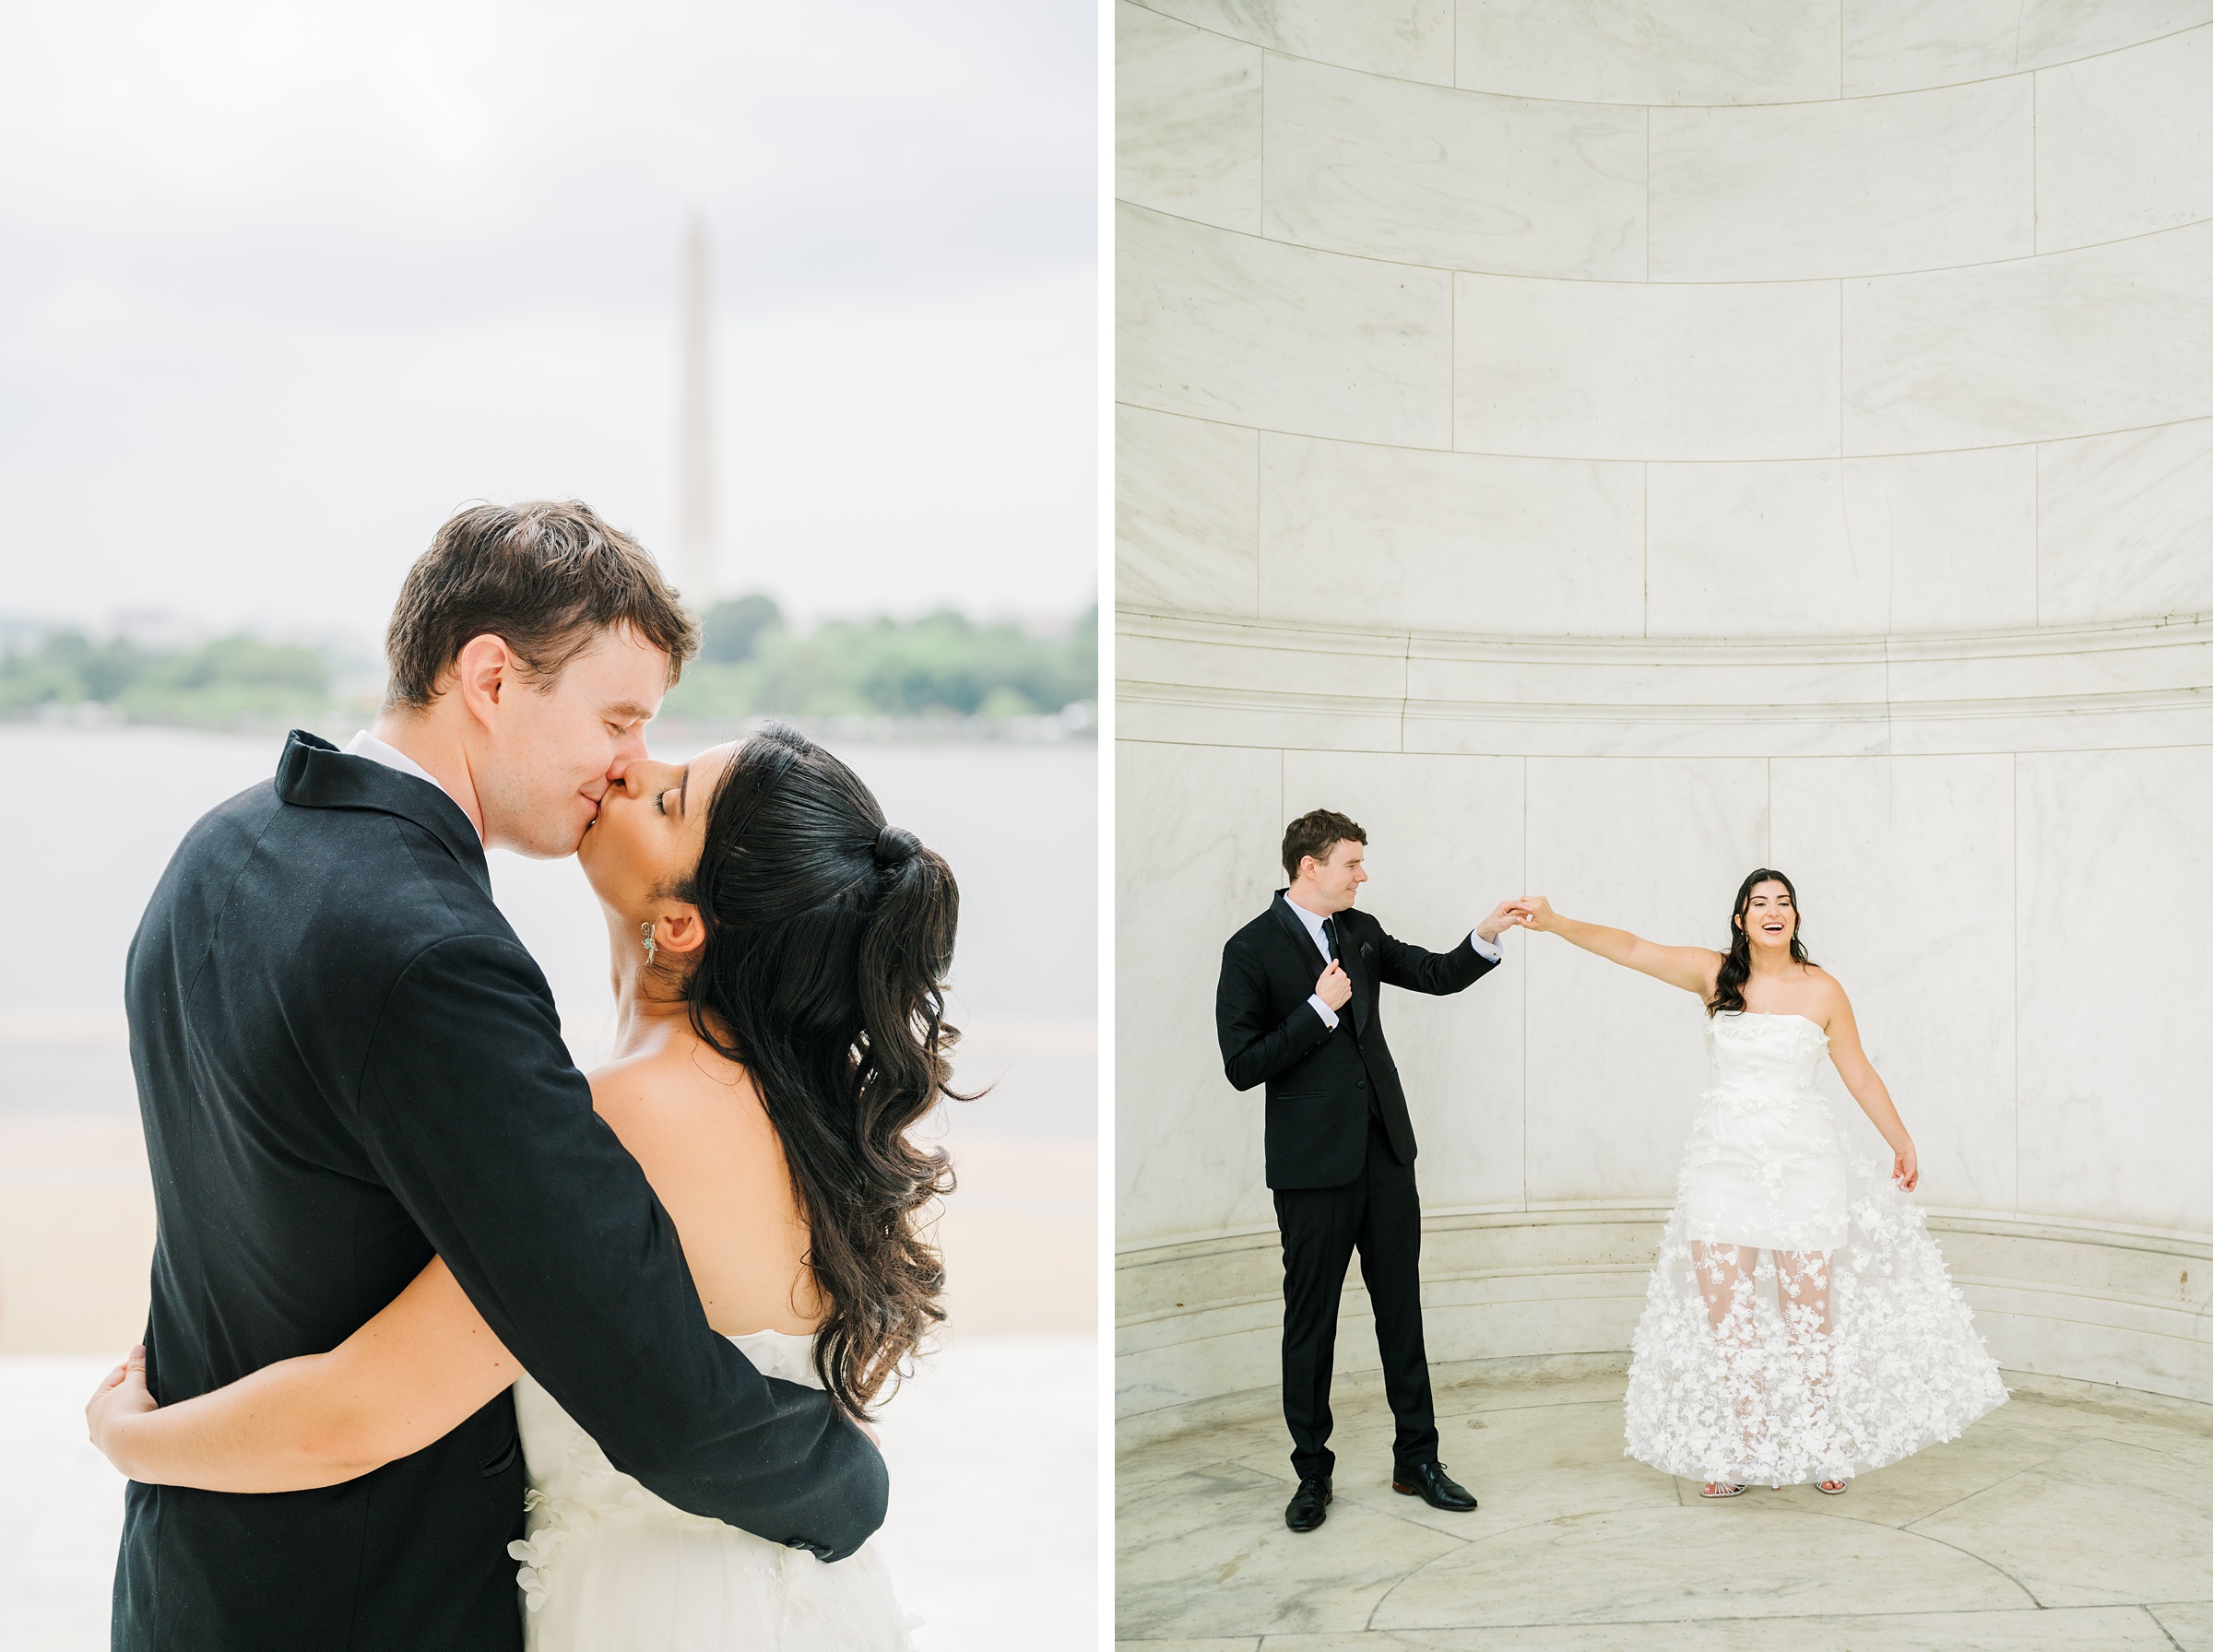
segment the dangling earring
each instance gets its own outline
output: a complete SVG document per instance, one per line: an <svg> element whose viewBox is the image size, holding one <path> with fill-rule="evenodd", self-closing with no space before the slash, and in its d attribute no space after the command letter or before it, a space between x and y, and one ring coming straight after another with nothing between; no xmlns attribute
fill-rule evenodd
<svg viewBox="0 0 2213 1652"><path fill-rule="evenodd" d="M641 934L648 967L653 966L656 949L655 925L650 922L641 924Z"/></svg>

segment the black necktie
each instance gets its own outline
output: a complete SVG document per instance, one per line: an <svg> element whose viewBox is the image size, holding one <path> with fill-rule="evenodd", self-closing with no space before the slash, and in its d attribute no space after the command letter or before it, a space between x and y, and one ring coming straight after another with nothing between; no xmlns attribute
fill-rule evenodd
<svg viewBox="0 0 2213 1652"><path fill-rule="evenodd" d="M1321 927L1328 962L1339 962L1341 958L1339 950L1333 917L1324 917Z"/></svg>

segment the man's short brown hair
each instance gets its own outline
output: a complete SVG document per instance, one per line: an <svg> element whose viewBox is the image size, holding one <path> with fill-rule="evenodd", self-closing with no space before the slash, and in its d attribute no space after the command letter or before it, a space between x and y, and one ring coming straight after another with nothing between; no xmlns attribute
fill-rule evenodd
<svg viewBox="0 0 2213 1652"><path fill-rule="evenodd" d="M1338 843L1350 840L1366 845L1368 840L1362 827L1344 815L1331 809L1314 809L1291 821L1283 839L1282 858L1287 876L1296 881L1301 859L1309 856L1325 864Z"/></svg>
<svg viewBox="0 0 2213 1652"><path fill-rule="evenodd" d="M438 696L438 682L470 640L486 633L500 637L541 687L549 687L601 631L625 626L669 656L671 685L699 645L699 629L646 550L581 502L468 506L445 522L407 576L387 629L385 647L390 675L385 706L425 708Z"/></svg>

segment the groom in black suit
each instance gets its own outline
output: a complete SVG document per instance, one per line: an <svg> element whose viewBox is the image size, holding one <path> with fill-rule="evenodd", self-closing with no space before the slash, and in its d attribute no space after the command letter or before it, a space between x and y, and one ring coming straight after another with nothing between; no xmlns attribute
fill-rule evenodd
<svg viewBox="0 0 2213 1652"><path fill-rule="evenodd" d="M832 1560L851 1553L882 1521L885 1466L870 1442L820 1390L764 1376L707 1323L673 1226L638 1166L594 1112L587 1081L572 1064L546 980L492 901L487 845L552 857L574 851L697 636L645 551L577 503L473 508L450 520L408 575L387 637L393 685L385 712L344 751L296 730L273 777L215 808L188 832L150 902L129 953L125 1002L159 1215L145 1375L163 1405L209 1391L276 1361L335 1348L441 1256L494 1333L616 1463L671 1503ZM319 1489L256 1495L131 1483L112 1608L114 1652L520 1652L524 1641L512 1541L523 1535L525 1474L511 1395L505 1392L436 1443L354 1479Z"/></svg>
<svg viewBox="0 0 2213 1652"><path fill-rule="evenodd" d="M1240 1092L1266 1084L1265 1170L1275 1201L1284 1255L1283 1399L1299 1484L1284 1514L1291 1530L1310 1531L1325 1520L1334 1461L1329 1398L1340 1299L1346 1268L1356 1248L1374 1313L1387 1398L1395 1421L1393 1489L1447 1511L1472 1511L1477 1501L1443 1471L1426 1366L1419 1294L1420 1210L1413 1166L1416 1150L1404 1093L1379 1022L1381 985L1438 995L1459 993L1497 965L1497 934L1518 921L1513 903L1504 903L1453 950L1441 955L1396 939L1353 905L1364 871L1365 832L1339 812L1317 808L1290 823L1281 855L1291 884L1225 944L1217 994L1217 1031L1227 1079Z"/></svg>

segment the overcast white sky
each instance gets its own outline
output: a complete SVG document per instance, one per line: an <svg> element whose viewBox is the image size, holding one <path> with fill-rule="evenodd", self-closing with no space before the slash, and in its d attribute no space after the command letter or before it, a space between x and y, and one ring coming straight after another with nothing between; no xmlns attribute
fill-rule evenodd
<svg viewBox="0 0 2213 1652"><path fill-rule="evenodd" d="M1095 11L1088 0L853 0L833 6L640 0L615 4L0 3L0 614L100 621L120 608L167 608L201 622L378 631L404 568L465 500L582 496L674 563L677 263L687 210L705 213L716 255L717 449L724 591L766 588L802 614L917 608L945 599L985 614L1070 612L1095 596Z"/></svg>

